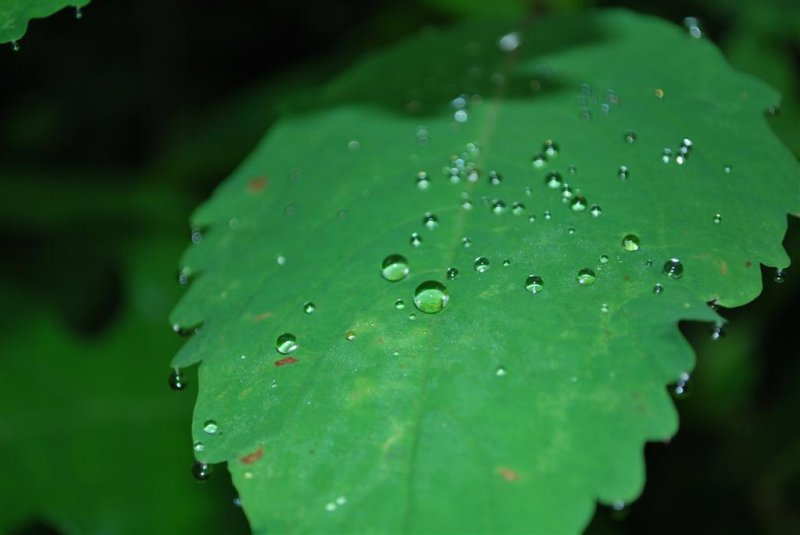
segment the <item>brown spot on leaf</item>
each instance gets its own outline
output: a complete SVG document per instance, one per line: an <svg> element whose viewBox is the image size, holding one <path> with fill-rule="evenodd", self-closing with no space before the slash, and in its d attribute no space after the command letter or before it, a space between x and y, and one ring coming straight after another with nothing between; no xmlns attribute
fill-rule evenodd
<svg viewBox="0 0 800 535"><path fill-rule="evenodd" d="M519 474L515 471L508 467L502 466L496 468L495 472L509 482L514 482L519 480Z"/></svg>
<svg viewBox="0 0 800 535"><path fill-rule="evenodd" d="M273 313L269 312L264 312L266 313L258 314L253 318L257 321L263 321L263 320L271 317Z"/></svg>
<svg viewBox="0 0 800 535"><path fill-rule="evenodd" d="M629 282L631 279L630 275L626 275L628 274L624 275L623 279L625 280L623 281Z"/></svg>
<svg viewBox="0 0 800 535"><path fill-rule="evenodd" d="M285 357L285 358L275 361L275 366L280 366L292 364L297 362L297 359L296 359L292 357Z"/></svg>
<svg viewBox="0 0 800 535"><path fill-rule="evenodd" d="M263 456L263 447L259 447L258 449L244 456L240 457L240 461L245 464L252 464L258 460Z"/></svg>
<svg viewBox="0 0 800 535"><path fill-rule="evenodd" d="M247 187L247 191L250 193L256 193L260 192L265 189L269 182L269 178L265 176L261 176L252 179L248 182Z"/></svg>
<svg viewBox="0 0 800 535"><path fill-rule="evenodd" d="M728 264L726 261L722 261L720 267L720 272L723 276L728 274Z"/></svg>

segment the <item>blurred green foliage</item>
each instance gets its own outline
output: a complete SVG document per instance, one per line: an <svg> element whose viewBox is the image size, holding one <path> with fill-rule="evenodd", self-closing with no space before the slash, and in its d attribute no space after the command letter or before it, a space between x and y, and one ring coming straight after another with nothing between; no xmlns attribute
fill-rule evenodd
<svg viewBox="0 0 800 535"><path fill-rule="evenodd" d="M409 2L296 3L284 0L227 10L212 2L186 4L145 0L136 3L92 2L79 20L66 10L33 24L18 53L0 49L0 241L0 292L5 330L0 345L0 421L0 453L8 469L0 480L0 532L29 533L171 532L232 533L247 530L240 511L231 504L234 492L223 469L203 486L192 481L189 425L194 391L172 392L166 386L169 361L179 343L164 319L180 291L175 280L178 256L189 237L188 213L241 161L280 111L302 103L304 88L325 79L362 52L460 15L431 1ZM795 422L800 403L800 365L792 329L798 325L798 279L793 268L781 286L765 275L765 295L742 310L723 311L731 320L726 338L711 345L706 328L685 327L699 354L690 397L678 403L683 427L670 445L648 445L648 485L642 498L622 514L599 509L590 533L743 532L800 532L800 432ZM800 26L797 1L744 3L727 0L698 0L631 5L679 23L685 15L698 16L733 64L770 82L785 95L780 114L771 119L778 135L800 156L798 69ZM786 241L792 259L799 259L800 228L794 221ZM540 10L575 9L590 2L541 3Z"/></svg>

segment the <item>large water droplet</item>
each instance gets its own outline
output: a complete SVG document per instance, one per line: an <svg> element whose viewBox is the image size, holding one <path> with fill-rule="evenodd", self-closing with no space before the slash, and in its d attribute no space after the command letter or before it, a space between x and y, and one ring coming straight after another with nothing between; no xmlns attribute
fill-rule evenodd
<svg viewBox="0 0 800 535"><path fill-rule="evenodd" d="M581 212L586 210L588 205L586 199L581 195L577 195L571 200L570 205L572 210L577 212Z"/></svg>
<svg viewBox="0 0 800 535"><path fill-rule="evenodd" d="M429 230L433 230L439 226L439 221L437 216L431 212L427 212L424 216L423 221L423 225Z"/></svg>
<svg viewBox="0 0 800 535"><path fill-rule="evenodd" d="M396 282L404 279L409 274L410 270L407 259L403 256L398 254L390 254L382 261L381 273L384 279L391 282Z"/></svg>
<svg viewBox="0 0 800 535"><path fill-rule="evenodd" d="M422 283L415 289L414 302L415 306L421 311L425 313L432 314L437 313L444 309L447 305L449 300L449 295L445 286L437 281L430 280Z"/></svg>
<svg viewBox="0 0 800 535"><path fill-rule="evenodd" d="M452 280L454 280L459 275L459 271L456 267L451 267L447 269L446 274L447 279Z"/></svg>
<svg viewBox="0 0 800 535"><path fill-rule="evenodd" d="M586 268L582 269L578 272L577 281L580 285L587 286L593 285L596 279L595 273L590 269Z"/></svg>
<svg viewBox="0 0 800 535"><path fill-rule="evenodd" d="M412 233L409 240L410 244L414 247L419 247L422 243L422 238L418 233L414 232L415 233Z"/></svg>
<svg viewBox="0 0 800 535"><path fill-rule="evenodd" d="M672 279L677 279L681 278L684 270L683 266L680 260L676 258L672 258L666 261L662 269L663 274Z"/></svg>
<svg viewBox="0 0 800 535"><path fill-rule="evenodd" d="M170 374L168 379L168 383L171 389L176 391L180 391L184 390L187 384L184 379L180 369L175 367Z"/></svg>
<svg viewBox="0 0 800 535"><path fill-rule="evenodd" d="M480 273L483 273L489 270L490 266L490 262L487 258L483 257L477 257L474 262L474 270Z"/></svg>
<svg viewBox="0 0 800 535"><path fill-rule="evenodd" d="M526 290L534 294L538 293L543 290L544 285L543 280L540 276L536 275L529 275L525 281L525 286Z"/></svg>
<svg viewBox="0 0 800 535"><path fill-rule="evenodd" d="M216 422L213 420L206 420L203 425L203 431L208 434L216 434L218 430L218 426Z"/></svg>
<svg viewBox="0 0 800 535"><path fill-rule="evenodd" d="M562 186L563 181L560 173L556 171L548 172L545 178L545 184L552 189L556 189Z"/></svg>
<svg viewBox="0 0 800 535"><path fill-rule="evenodd" d="M640 246L640 240L638 236L633 234L627 234L622 240L622 245L623 249L629 252L633 252L638 250Z"/></svg>
<svg viewBox="0 0 800 535"><path fill-rule="evenodd" d="M211 465L197 461L193 463L191 469L191 473L194 478L198 481L206 481L210 477L212 470Z"/></svg>
<svg viewBox="0 0 800 535"><path fill-rule="evenodd" d="M299 346L294 335L290 333L284 333L277 338L276 343L276 348L279 353L284 354L289 354L297 350Z"/></svg>
<svg viewBox="0 0 800 535"><path fill-rule="evenodd" d="M303 304L303 309L306 314L312 314L315 310L316 308L313 302L307 302Z"/></svg>

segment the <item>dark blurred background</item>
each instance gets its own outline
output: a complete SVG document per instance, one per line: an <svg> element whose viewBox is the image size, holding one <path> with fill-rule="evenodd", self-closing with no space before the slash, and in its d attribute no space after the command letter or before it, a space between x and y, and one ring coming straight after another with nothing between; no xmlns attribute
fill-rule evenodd
<svg viewBox="0 0 800 535"><path fill-rule="evenodd" d="M189 432L196 381L190 370L186 390L174 393L167 387L168 363L181 341L171 332L165 317L182 292L176 278L179 255L190 240L189 213L238 165L280 112L313 94L314 88L367 52L418 32L421 27L446 24L493 9L513 12L513 1L484 2L447 0L330 2L319 0L246 3L94 0L77 20L71 8L31 24L16 53L7 44L0 48L0 298L4 322L0 351L0 456L7 464L0 479L0 533L244 533L248 528L224 468L202 485L189 476L192 455ZM678 400L682 429L670 444L647 445L648 484L642 498L621 512L600 506L588 530L592 533L800 533L800 351L794 331L800 324L797 304L800 288L795 268L779 283L764 269L764 295L745 308L721 311L730 321L724 338L712 342L709 325L682 325L699 355L688 393ZM719 45L731 63L770 82L785 95L780 113L770 119L776 132L796 155L800 155L800 4L796 0L751 2L711 0L612 3L583 0L551 0L535 6L543 13L619 4L680 23L685 16L700 17L707 36ZM800 223L793 219L785 243L795 263L800 261Z"/></svg>

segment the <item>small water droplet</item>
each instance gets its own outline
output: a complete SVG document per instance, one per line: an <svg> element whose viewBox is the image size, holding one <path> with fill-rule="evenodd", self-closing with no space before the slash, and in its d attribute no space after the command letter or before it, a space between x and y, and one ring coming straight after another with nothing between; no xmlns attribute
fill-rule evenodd
<svg viewBox="0 0 800 535"><path fill-rule="evenodd" d="M618 177L622 180L627 180L629 176L629 169L624 165L623 165L619 167L618 172Z"/></svg>
<svg viewBox="0 0 800 535"><path fill-rule="evenodd" d="M477 257L474 262L474 270L480 273L483 273L489 270L490 266L490 261L485 257Z"/></svg>
<svg viewBox="0 0 800 535"><path fill-rule="evenodd" d="M719 224L721 221L721 214L718 213L714 215L713 220L714 223Z"/></svg>
<svg viewBox="0 0 800 535"><path fill-rule="evenodd" d="M511 32L504 35L499 39L498 44L499 47L502 51L510 53L517 49L520 44L520 36L518 32Z"/></svg>
<svg viewBox="0 0 800 535"><path fill-rule="evenodd" d="M352 152L358 151L360 148L360 142L356 140L350 140L348 144L348 149Z"/></svg>
<svg viewBox="0 0 800 535"><path fill-rule="evenodd" d="M663 89L659 88L658 88L654 90L654 95L655 93L656 98L661 99L664 97L664 93Z"/></svg>
<svg viewBox="0 0 800 535"><path fill-rule="evenodd" d="M624 138L626 142L626 143L631 144L635 142L636 140L636 135L633 131L629 131L625 133Z"/></svg>
<svg viewBox="0 0 800 535"><path fill-rule="evenodd" d="M202 232L198 229L193 229L191 235L191 241L194 245L198 244L202 241L203 237Z"/></svg>
<svg viewBox="0 0 800 535"><path fill-rule="evenodd" d="M495 371L495 375L498 377L502 377L506 376L507 372L506 368L502 366L498 366Z"/></svg>
<svg viewBox="0 0 800 535"><path fill-rule="evenodd" d="M568 168L568 173L572 176L576 175L577 171L577 167L574 165L570 165Z"/></svg>
<svg viewBox="0 0 800 535"><path fill-rule="evenodd" d="M566 202L573 197L573 191L571 187L567 184L565 182L562 186L562 199L565 203Z"/></svg>
<svg viewBox="0 0 800 535"><path fill-rule="evenodd" d="M19 52L21 47L18 41L11 41L10 44L13 52Z"/></svg>
<svg viewBox="0 0 800 535"><path fill-rule="evenodd" d="M468 248L471 247L472 243L470 238L466 237L465 237L463 238L462 239L462 244L464 248Z"/></svg>
<svg viewBox="0 0 800 535"><path fill-rule="evenodd" d="M671 149L667 147L665 147L662 152L662 162L666 164L670 162L672 153Z"/></svg>
<svg viewBox="0 0 800 535"><path fill-rule="evenodd" d="M678 279L682 277L684 269L682 264L680 260L676 258L672 258L666 261L662 269L664 275L671 279Z"/></svg>
<svg viewBox="0 0 800 535"><path fill-rule="evenodd" d="M437 281L430 280L422 283L415 289L414 302L415 306L421 311L428 314L438 313L446 307L449 301L449 295L445 286Z"/></svg>
<svg viewBox="0 0 800 535"><path fill-rule="evenodd" d="M545 219L545 220L549 220L553 217L552 216L551 212L546 210L543 215Z"/></svg>
<svg viewBox="0 0 800 535"><path fill-rule="evenodd" d="M284 354L289 354L297 350L299 346L294 335L290 333L284 333L277 337L276 342L276 349L279 353Z"/></svg>
<svg viewBox="0 0 800 535"><path fill-rule="evenodd" d="M352 341L356 339L356 333L352 330L348 330L345 335L346 340L351 341Z"/></svg>
<svg viewBox="0 0 800 535"><path fill-rule="evenodd" d="M598 217L603 214L602 213L602 209L600 205L598 204L593 204L590 208L590 212L593 217Z"/></svg>
<svg viewBox="0 0 800 535"><path fill-rule="evenodd" d="M608 263L609 261L609 257L606 255L601 255L599 259L602 264Z"/></svg>
<svg viewBox="0 0 800 535"><path fill-rule="evenodd" d="M601 306L601 312L604 313L608 313L609 311L609 305L605 303L604 302Z"/></svg>
<svg viewBox="0 0 800 535"><path fill-rule="evenodd" d="M687 17L683 19L683 24L692 38L697 39L701 38L703 36L703 32L701 28L699 20L695 17Z"/></svg>
<svg viewBox="0 0 800 535"><path fill-rule="evenodd" d="M420 171L417 176L416 181L417 188L421 190L427 190L430 186L431 180L427 173L423 171Z"/></svg>
<svg viewBox="0 0 800 535"><path fill-rule="evenodd" d="M191 473L195 480L200 481L206 481L210 477L212 470L211 465L197 461L193 463L191 469Z"/></svg>
<svg viewBox="0 0 800 535"><path fill-rule="evenodd" d="M497 186L501 184L503 179L501 175L495 171L490 171L488 175L490 184L494 186Z"/></svg>
<svg viewBox="0 0 800 535"><path fill-rule="evenodd" d="M712 329L710 333L710 339L713 341L718 341L726 336L726 332L725 332L721 323L717 323Z"/></svg>
<svg viewBox="0 0 800 535"><path fill-rule="evenodd" d="M546 175L544 180L546 185L552 189L556 189L562 186L563 181L560 173L556 171L551 171Z"/></svg>
<svg viewBox="0 0 800 535"><path fill-rule="evenodd" d="M525 281L525 286L526 290L534 294L538 293L543 290L544 285L543 280L540 276L536 275L529 275Z"/></svg>
<svg viewBox="0 0 800 535"><path fill-rule="evenodd" d="M408 319L414 321L412 320L416 320L416 315L414 313L410 313L412 314L409 314Z"/></svg>
<svg viewBox="0 0 800 535"><path fill-rule="evenodd" d="M193 444L192 448L194 452L198 453L203 452L205 448L204 444L200 441L195 441Z"/></svg>
<svg viewBox="0 0 800 535"><path fill-rule="evenodd" d="M587 286L593 285L596 279L595 273L590 269L586 268L582 269L578 272L577 281L580 285Z"/></svg>
<svg viewBox="0 0 800 535"><path fill-rule="evenodd" d="M504 201L498 199L493 201L492 206L492 212L495 214L499 215L505 212L506 208L506 205Z"/></svg>
<svg viewBox="0 0 800 535"><path fill-rule="evenodd" d="M782 269L776 269L774 274L773 281L780 284L785 282L785 271Z"/></svg>
<svg viewBox="0 0 800 535"><path fill-rule="evenodd" d="M185 389L187 385L181 372L180 368L174 368L170 374L168 380L168 384L171 389L175 391L181 391Z"/></svg>
<svg viewBox="0 0 800 535"><path fill-rule="evenodd" d="M447 279L452 280L454 280L459 275L459 271L456 267L451 267L447 269L446 274Z"/></svg>
<svg viewBox="0 0 800 535"><path fill-rule="evenodd" d="M462 109L458 109L454 114L454 117L455 121L461 123L465 123L468 119L468 112Z"/></svg>
<svg viewBox="0 0 800 535"><path fill-rule="evenodd" d="M423 224L428 230L432 230L436 229L439 225L439 221L437 216L431 212L427 212L424 216L423 220Z"/></svg>
<svg viewBox="0 0 800 535"><path fill-rule="evenodd" d="M659 295L664 292L664 287L659 283L657 283L653 288L653 293L657 295Z"/></svg>
<svg viewBox="0 0 800 535"><path fill-rule="evenodd" d="M542 151L546 158L548 159L557 157L559 153L559 147L557 143L550 139L546 139L543 145Z"/></svg>
<svg viewBox="0 0 800 535"><path fill-rule="evenodd" d="M405 308L405 304L403 299L397 299L394 304L395 308L399 310L401 310Z"/></svg>
<svg viewBox="0 0 800 535"><path fill-rule="evenodd" d="M203 431L208 434L216 434L218 430L218 426L216 422L213 420L206 420L203 425Z"/></svg>
<svg viewBox="0 0 800 535"><path fill-rule="evenodd" d="M347 218L348 214L346 210L339 210L337 213L337 218L340 220L344 220Z"/></svg>
<svg viewBox="0 0 800 535"><path fill-rule="evenodd" d="M690 375L684 371L680 376L673 389L673 392L676 398L683 398L687 397L689 392L688 385L690 379Z"/></svg>
<svg viewBox="0 0 800 535"><path fill-rule="evenodd" d="M581 195L577 195L571 200L570 205L572 210L576 212L580 212L585 211L588 205L586 199Z"/></svg>
<svg viewBox="0 0 800 535"><path fill-rule="evenodd" d="M309 301L309 302L304 303L303 308L303 309L306 314L313 314L316 308L314 304L314 303Z"/></svg>
<svg viewBox="0 0 800 535"><path fill-rule="evenodd" d="M74 15L76 20L78 20L82 19L83 15L83 12L81 7L76 6Z"/></svg>
<svg viewBox="0 0 800 535"><path fill-rule="evenodd" d="M532 157L532 161L531 164L534 169L539 169L545 166L546 164L546 159L544 155L542 154L537 154Z"/></svg>
<svg viewBox="0 0 800 535"><path fill-rule="evenodd" d="M510 259L504 259L502 263L503 267L507 267L511 265L511 263Z"/></svg>
<svg viewBox="0 0 800 535"><path fill-rule="evenodd" d="M634 252L638 250L640 246L640 240L638 236L634 234L627 234L622 240L622 245L623 249L629 252Z"/></svg>
<svg viewBox="0 0 800 535"><path fill-rule="evenodd" d="M534 215L530 215L528 216L528 220L530 223L534 223L536 220L536 216Z"/></svg>
<svg viewBox="0 0 800 535"><path fill-rule="evenodd" d="M523 214L525 210L525 207L523 203L517 201L513 203L512 208L512 214L518 216Z"/></svg>
<svg viewBox="0 0 800 535"><path fill-rule="evenodd" d="M422 237L417 233L415 232L411 234L410 239L410 244L414 247L419 247L422 243Z"/></svg>
<svg viewBox="0 0 800 535"><path fill-rule="evenodd" d="M468 199L463 199L461 203L461 207L466 210L471 210L473 207L473 202Z"/></svg>
<svg viewBox="0 0 800 535"><path fill-rule="evenodd" d="M286 264L286 258L284 255L280 254L276 256L276 261L278 265L282 266Z"/></svg>
<svg viewBox="0 0 800 535"><path fill-rule="evenodd" d="M732 171L732 166L730 165L725 165L723 168L724 173L726 174L730 174Z"/></svg>
<svg viewBox="0 0 800 535"><path fill-rule="evenodd" d="M582 109L580 112L579 116L582 121L587 122L591 121L592 115L591 111L588 109Z"/></svg>

